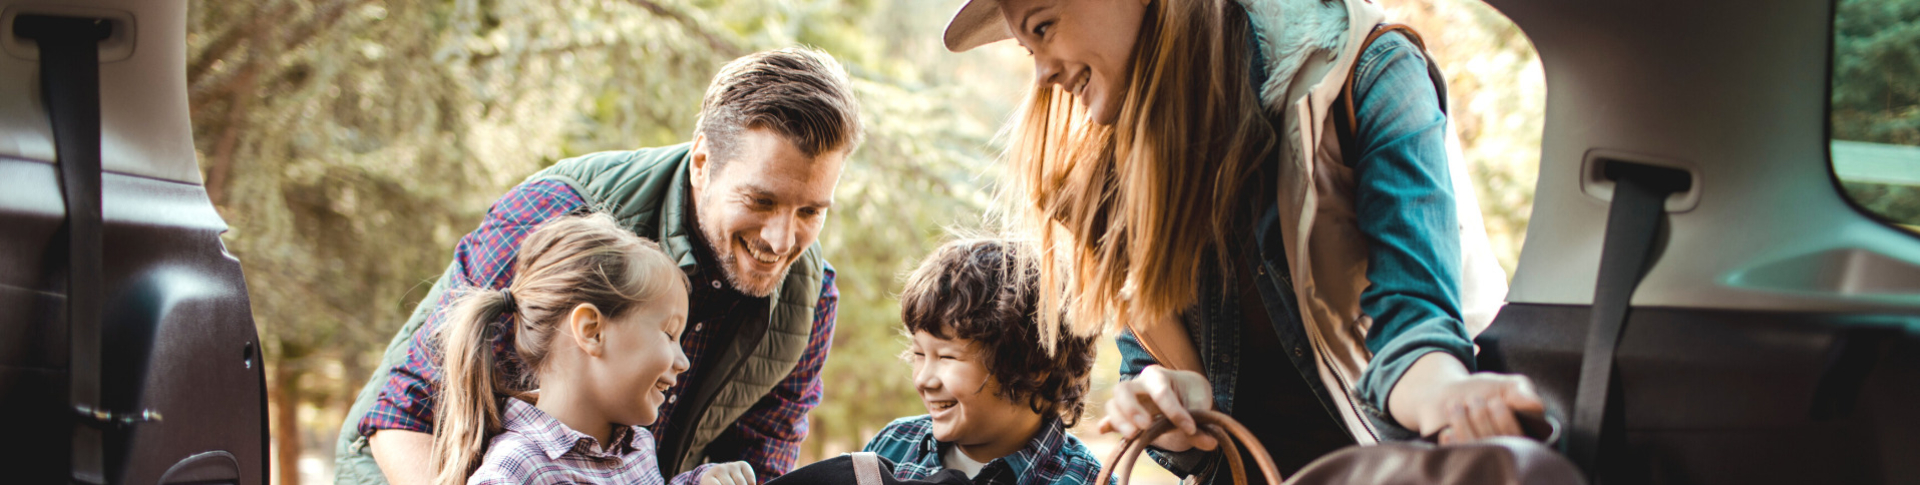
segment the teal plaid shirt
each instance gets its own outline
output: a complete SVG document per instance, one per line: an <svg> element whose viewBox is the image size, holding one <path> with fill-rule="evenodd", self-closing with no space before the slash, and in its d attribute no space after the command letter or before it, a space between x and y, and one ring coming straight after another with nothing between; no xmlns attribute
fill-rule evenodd
<svg viewBox="0 0 1920 485"><path fill-rule="evenodd" d="M988 462L974 478L975 484L1042 485L1046 484L1087 485L1095 483L1102 465L1078 438L1068 434L1060 419L1048 419L1026 447L1012 454ZM907 480L921 479L945 469L939 456L954 445L936 441L931 434L931 419L929 415L896 419L869 440L863 451L872 452L895 463L894 474L896 479Z"/></svg>

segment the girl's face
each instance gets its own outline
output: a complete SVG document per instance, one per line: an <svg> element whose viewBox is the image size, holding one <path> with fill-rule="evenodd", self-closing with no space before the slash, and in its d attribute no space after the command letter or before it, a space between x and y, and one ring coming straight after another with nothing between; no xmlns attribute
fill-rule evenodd
<svg viewBox="0 0 1920 485"><path fill-rule="evenodd" d="M1031 52L1035 65L1035 81L1041 87L1056 85L1073 94L1088 111L1090 121L1108 126L1116 121L1130 81L1131 59L1146 12L1148 0L1002 0L1001 11L1015 39Z"/></svg>
<svg viewBox="0 0 1920 485"><path fill-rule="evenodd" d="M1024 424L1037 420L1037 414L1029 408L998 397L999 384L991 375L980 357L978 346L969 339L941 339L923 331L915 331L910 347L915 386L932 419L932 434L937 441L953 443L965 450L982 449L1018 450L1031 436L1022 435L1019 431L1031 431ZM974 457L983 460L998 457Z"/></svg>
<svg viewBox="0 0 1920 485"><path fill-rule="evenodd" d="M659 406L665 402L664 393L675 384L677 376L688 369L690 363L682 350L680 340L687 319L688 303L685 288L665 290L667 294L629 310L626 315L616 318L601 330L603 350L600 357L592 360L592 370L586 387L594 390L596 403L610 422L622 425L650 425L657 420Z"/></svg>

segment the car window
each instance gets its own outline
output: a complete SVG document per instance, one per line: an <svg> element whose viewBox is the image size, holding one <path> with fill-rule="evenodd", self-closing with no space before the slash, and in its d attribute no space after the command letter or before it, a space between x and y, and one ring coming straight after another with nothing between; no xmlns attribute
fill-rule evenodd
<svg viewBox="0 0 1920 485"><path fill-rule="evenodd" d="M1841 0L1836 10L1830 113L1831 155L1833 169L1845 194L1864 210L1906 229L1920 234L1920 0Z"/></svg>

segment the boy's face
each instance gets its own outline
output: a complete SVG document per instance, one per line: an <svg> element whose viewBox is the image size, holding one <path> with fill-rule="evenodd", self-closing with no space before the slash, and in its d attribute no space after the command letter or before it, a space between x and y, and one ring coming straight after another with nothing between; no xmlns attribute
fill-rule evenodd
<svg viewBox="0 0 1920 485"><path fill-rule="evenodd" d="M997 395L999 385L981 359L979 350L971 339L941 339L923 331L915 331L910 348L916 389L932 418L932 432L936 440L955 444L964 449L987 448L1008 448L1016 450L1029 439L1030 426L1022 425L1037 420L1037 414L1028 407L1003 399ZM984 460L992 457L974 457Z"/></svg>

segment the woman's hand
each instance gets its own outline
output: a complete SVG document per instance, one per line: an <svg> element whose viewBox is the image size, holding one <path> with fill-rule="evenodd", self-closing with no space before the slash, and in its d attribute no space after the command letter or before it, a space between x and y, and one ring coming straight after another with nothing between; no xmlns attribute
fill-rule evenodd
<svg viewBox="0 0 1920 485"><path fill-rule="evenodd" d="M1545 410L1529 379L1523 376L1491 373L1475 373L1444 385L1436 391L1436 398L1422 411L1426 416L1422 421L1443 423L1439 428L1430 431L1439 433L1439 443L1444 444L1467 442L1495 436L1524 436L1525 432L1515 415L1521 413L1539 415ZM1430 435L1429 430L1423 429L1422 435Z"/></svg>
<svg viewBox="0 0 1920 485"><path fill-rule="evenodd" d="M699 481L700 485L753 485L757 483L754 471L748 463L740 461L716 464L708 468L702 475Z"/></svg>
<svg viewBox="0 0 1920 485"><path fill-rule="evenodd" d="M1401 377L1389 399L1389 405L1396 419L1409 428L1419 431L1422 436L1438 435L1440 444L1462 443L1495 436L1525 436L1516 414L1539 416L1544 413L1544 407L1529 379L1523 376L1492 373L1469 373L1452 355L1437 352L1424 355Z"/></svg>
<svg viewBox="0 0 1920 485"><path fill-rule="evenodd" d="M1145 368L1136 378L1116 383L1113 398L1105 405L1106 414L1098 423L1097 432L1118 432L1125 436L1131 436L1151 425L1155 417L1163 414L1175 425L1175 429L1156 438L1152 445L1163 450L1177 452L1195 448L1211 450L1219 445L1212 435L1199 431L1196 422L1189 410L1207 410L1213 407L1211 387L1203 375L1190 371L1177 371L1154 365Z"/></svg>

